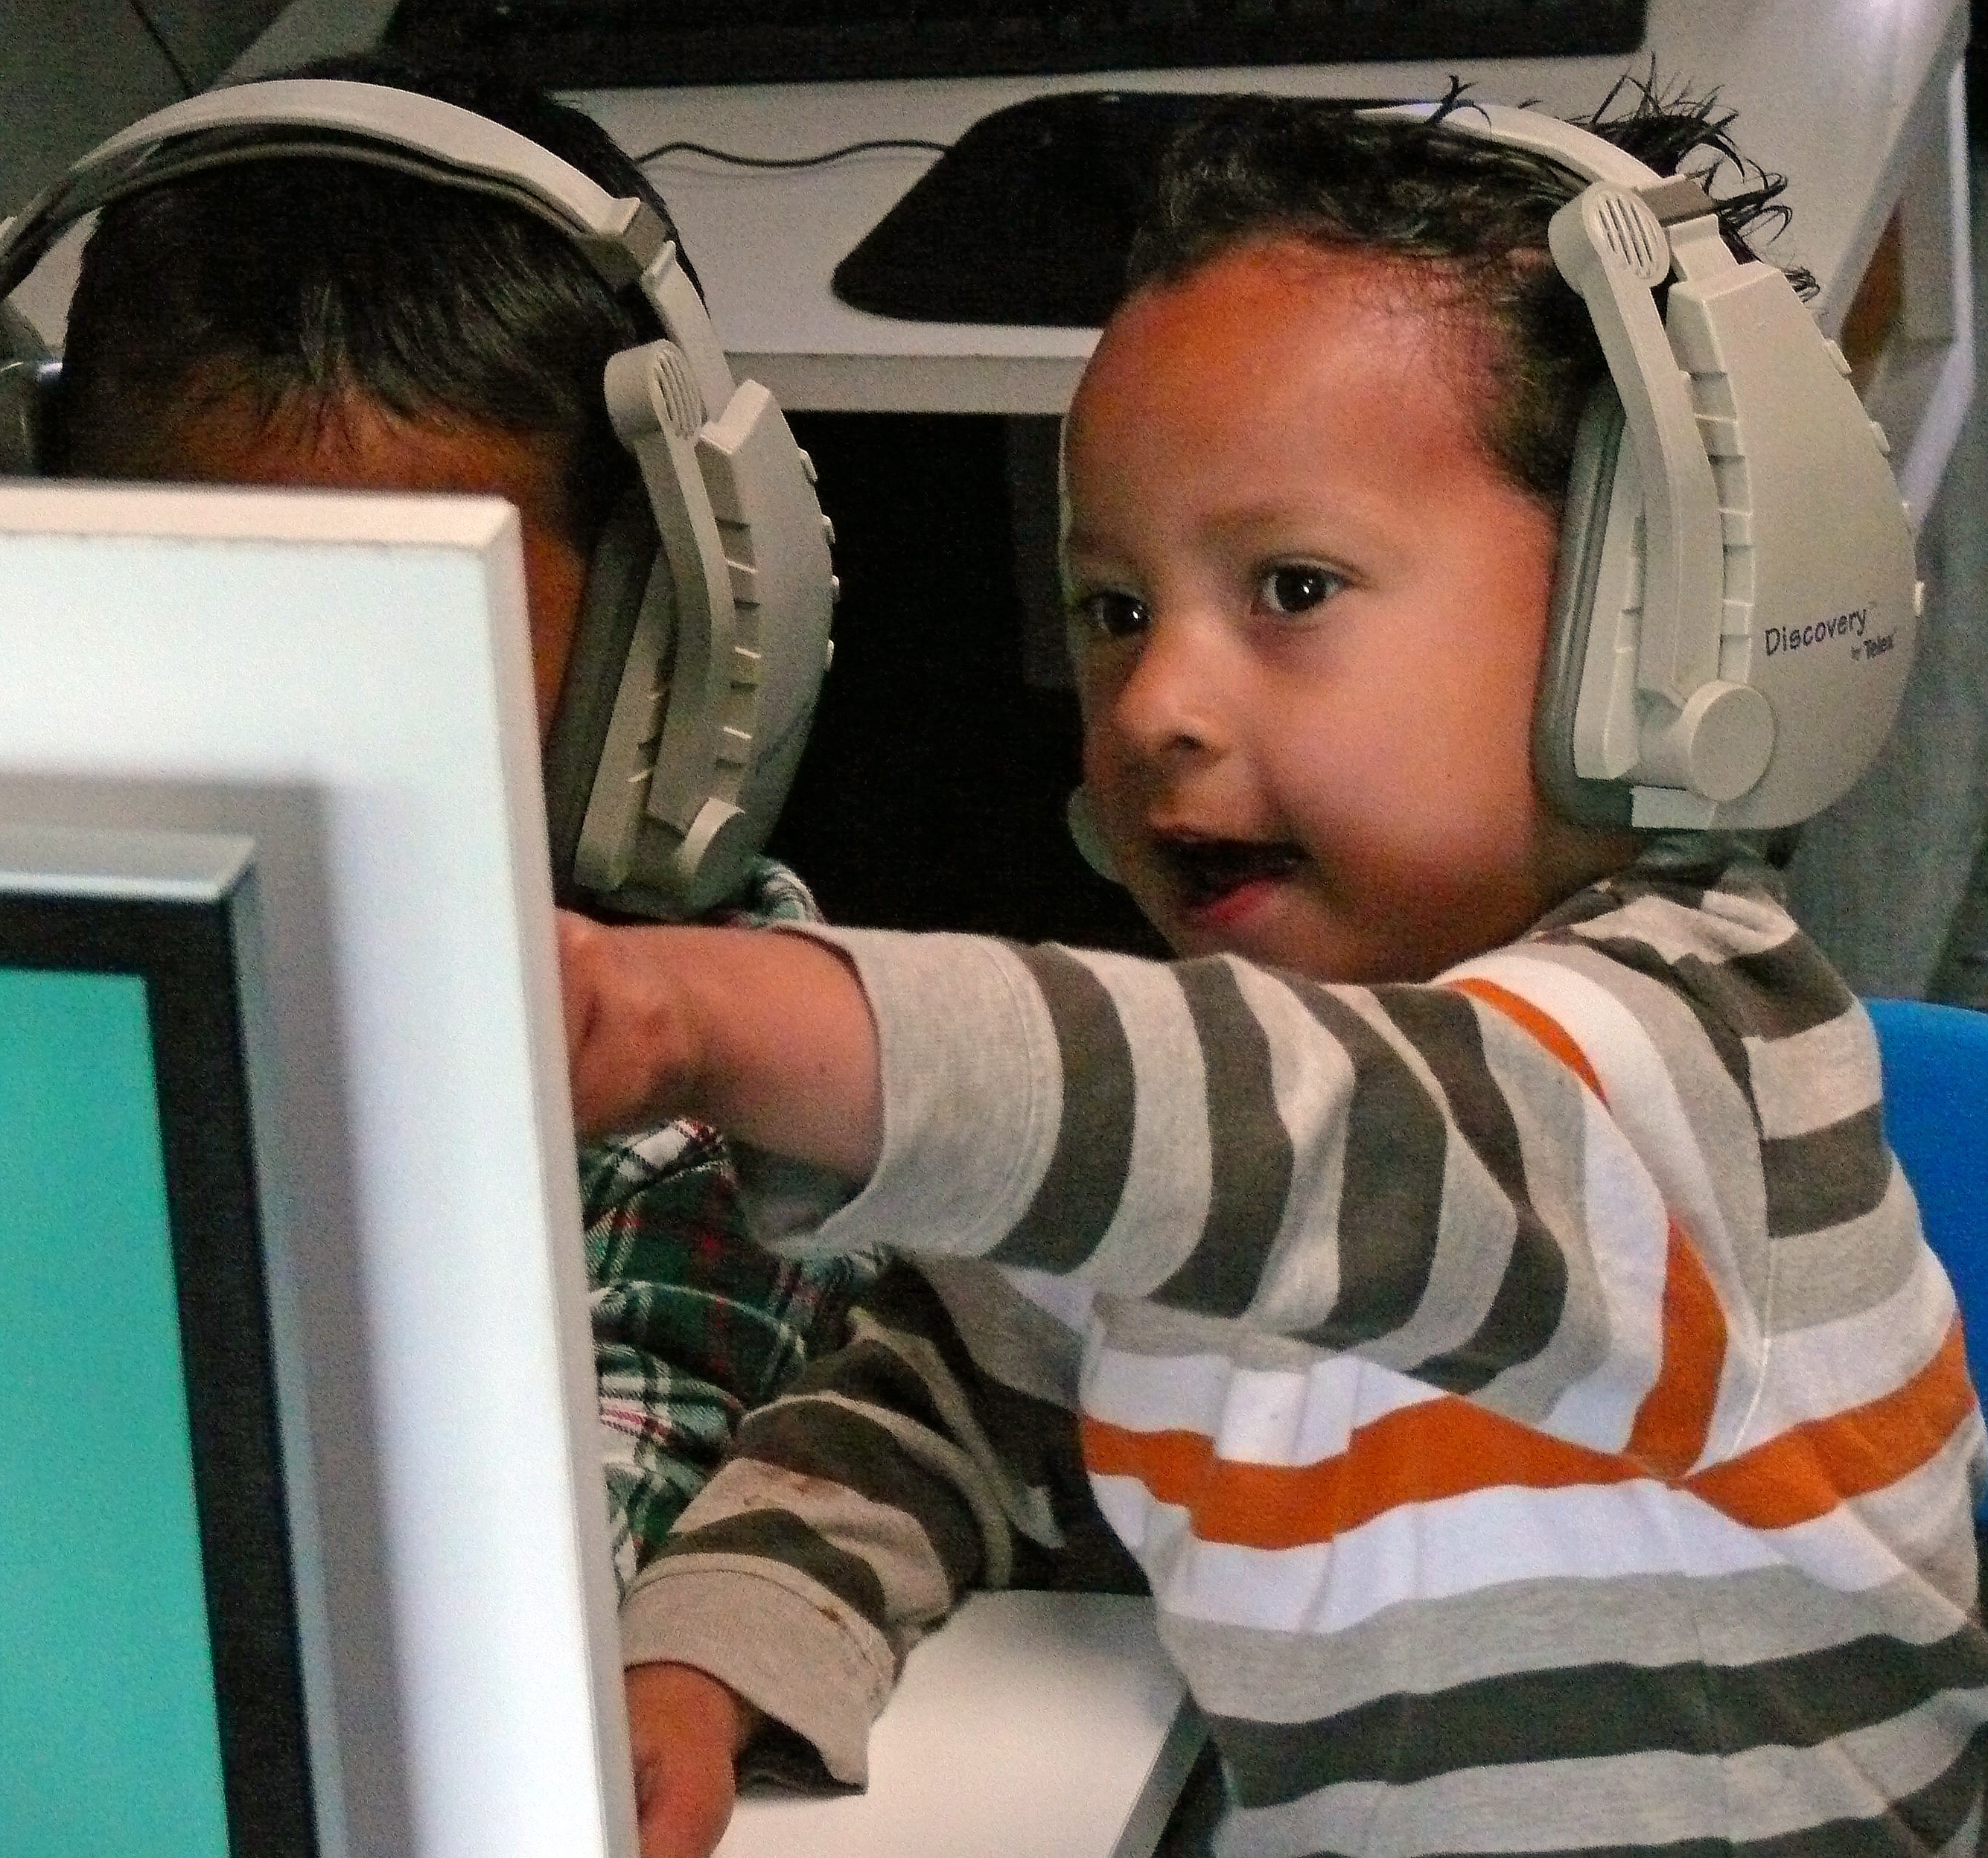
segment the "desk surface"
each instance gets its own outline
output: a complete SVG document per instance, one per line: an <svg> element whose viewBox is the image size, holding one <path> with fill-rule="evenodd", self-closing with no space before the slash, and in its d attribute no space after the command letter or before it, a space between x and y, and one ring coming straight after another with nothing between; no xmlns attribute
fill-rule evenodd
<svg viewBox="0 0 1988 1858"><path fill-rule="evenodd" d="M716 1858L1147 1858L1205 1735L1156 1635L1151 1601L1134 1596L1013 1592L979 1594L909 1656L903 1679L870 1737L871 1785L865 1794L826 1798L762 1792L743 1798Z"/></svg>
<svg viewBox="0 0 1988 1858"><path fill-rule="evenodd" d="M718 333L743 371L765 381L789 408L1060 413L1095 336L1087 330L911 323L857 312L835 299L828 284L834 265L921 175L934 157L915 151L867 154L811 171L766 174L727 167L691 154L668 157L650 170L673 208L706 287ZM1905 133L1915 104L1942 83L1963 43L1968 12L1957 0L1652 0L1648 49L1662 83L1711 89L1736 112L1741 149L1788 174L1794 225L1774 255L1808 264L1824 285L1817 312L1835 328L1888 218L1902 173ZM807 155L877 136L951 141L992 110L1054 90L1259 88L1299 94L1426 96L1442 90L1449 68L1426 62L1117 75L590 92L576 99L632 151L687 139L759 157ZM1594 108L1625 68L1619 58L1483 61L1461 68L1486 98L1574 113Z"/></svg>

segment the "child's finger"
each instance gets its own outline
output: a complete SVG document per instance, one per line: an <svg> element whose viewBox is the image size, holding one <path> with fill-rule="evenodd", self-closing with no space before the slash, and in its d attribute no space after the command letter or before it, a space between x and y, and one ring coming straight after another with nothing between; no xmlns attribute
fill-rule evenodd
<svg viewBox="0 0 1988 1858"><path fill-rule="evenodd" d="M735 1756L744 1738L744 1708L722 1682L689 1667L665 1664L632 1667L625 1675L642 1858L708 1858L729 1825L735 1796Z"/></svg>

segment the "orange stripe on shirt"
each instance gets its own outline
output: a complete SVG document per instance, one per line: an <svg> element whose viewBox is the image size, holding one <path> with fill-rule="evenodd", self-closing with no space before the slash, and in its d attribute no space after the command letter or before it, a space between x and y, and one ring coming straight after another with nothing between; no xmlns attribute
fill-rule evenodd
<svg viewBox="0 0 1988 1858"><path fill-rule="evenodd" d="M1388 1414L1354 1431L1344 1451L1309 1464L1288 1466L1218 1459L1209 1436L1188 1428L1141 1432L1085 1415L1080 1421L1085 1467L1092 1475L1133 1477L1159 1502L1188 1509L1199 1539L1268 1551L1324 1544L1397 1508L1509 1486L1540 1491L1637 1481L1651 1473L1629 1458L1561 1441L1450 1395ZM1885 1488L1931 1460L1975 1410L1957 1323L1933 1359L1900 1389L1860 1408L1795 1427L1739 1458L1684 1480L1676 1486L1748 1526L1783 1529L1826 1515L1843 1501Z"/></svg>
<svg viewBox="0 0 1988 1858"><path fill-rule="evenodd" d="M1080 1426L1085 1465L1093 1476L1130 1476L1144 1485L1157 1501L1188 1509L1199 1539L1258 1549L1280 1549L1325 1542L1394 1508L1507 1485L1543 1490L1625 1482L1647 1475L1623 1458L1560 1441L1452 1395L1389 1413L1354 1431L1345 1451L1310 1464L1279 1465L1219 1459L1209 1436L1189 1429L1141 1432L1084 1415Z"/></svg>
<svg viewBox="0 0 1988 1858"><path fill-rule="evenodd" d="M1514 1022L1575 1073L1598 1098L1606 1100L1598 1077L1582 1050L1564 1027L1533 1004L1495 982L1476 977L1466 977L1444 985L1479 1000Z"/></svg>
<svg viewBox="0 0 1988 1858"><path fill-rule="evenodd" d="M1956 1319L1938 1351L1917 1373L1892 1393L1843 1413L1794 1426L1753 1449L1686 1480L1683 1487L1742 1522L1761 1529L1790 1527L1826 1514L1841 1501L1885 1488L1931 1461L1975 1409L1960 1326Z"/></svg>
<svg viewBox="0 0 1988 1858"><path fill-rule="evenodd" d="M1716 1405L1727 1342L1727 1329L1716 1292L1694 1247L1673 1219L1668 1229L1662 1312L1662 1353L1658 1378L1639 1404L1625 1450L1630 1457L1668 1480L1682 1477L1702 1455Z"/></svg>
<svg viewBox="0 0 1988 1858"><path fill-rule="evenodd" d="M1662 1317L1662 1354L1657 1377L1638 1406L1627 1447L1629 1456L1666 1480L1681 1477L1702 1456L1714 1412L1728 1340L1727 1329L1714 1287L1694 1246L1673 1218L1668 1225ZM1449 984L1506 1017L1574 1073L1605 1105L1608 1098L1592 1066L1567 1029L1533 1004L1493 981L1469 976Z"/></svg>

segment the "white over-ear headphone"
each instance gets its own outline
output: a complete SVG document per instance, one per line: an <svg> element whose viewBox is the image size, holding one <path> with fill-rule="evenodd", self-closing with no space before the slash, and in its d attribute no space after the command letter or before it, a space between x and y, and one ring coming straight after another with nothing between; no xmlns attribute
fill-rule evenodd
<svg viewBox="0 0 1988 1858"><path fill-rule="evenodd" d="M733 892L773 823L797 762L827 658L834 583L812 468L769 394L756 382L737 383L667 227L643 201L616 198L528 138L457 106L406 91L343 80L292 79L222 90L166 108L111 138L0 229L0 300L12 292L69 226L113 201L218 167L301 156L327 157L391 168L519 206L568 235L611 289L637 285L666 333L612 357L603 385L608 415L640 466L648 510L612 522L596 551L561 707L545 748L556 880L617 909L679 917L710 907ZM58 363L0 301L0 472L42 469Z"/></svg>
<svg viewBox="0 0 1988 1858"><path fill-rule="evenodd" d="M1804 820L1841 795L1874 761L1895 720L1915 652L1919 602L1911 524L1887 462L1885 442L1850 387L1848 367L1777 268L1733 256L1704 189L1690 177L1664 178L1603 138L1535 110L1467 103L1443 117L1444 127L1542 154L1588 183L1550 222L1551 255L1591 316L1611 377L1584 415L1567 501L1552 628L1536 718L1535 763L1548 796L1572 817L1644 826L1773 828ZM1432 106L1376 113L1426 117Z"/></svg>

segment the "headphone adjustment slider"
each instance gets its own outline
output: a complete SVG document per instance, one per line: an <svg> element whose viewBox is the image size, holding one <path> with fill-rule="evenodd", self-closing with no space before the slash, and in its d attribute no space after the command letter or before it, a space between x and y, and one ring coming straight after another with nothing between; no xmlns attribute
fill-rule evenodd
<svg viewBox="0 0 1988 1858"><path fill-rule="evenodd" d="M1660 225L1668 227L1713 213L1714 204L1698 179L1691 175L1675 174L1637 190L1638 196Z"/></svg>

